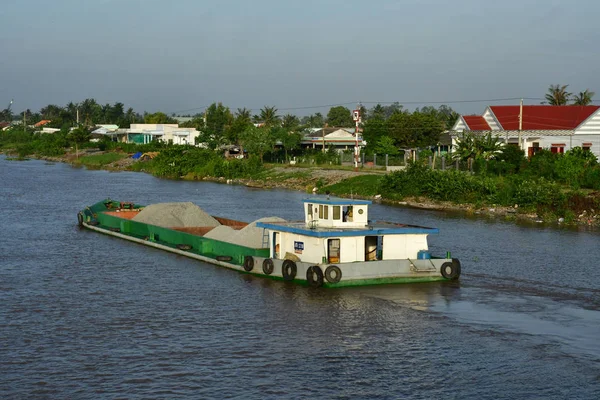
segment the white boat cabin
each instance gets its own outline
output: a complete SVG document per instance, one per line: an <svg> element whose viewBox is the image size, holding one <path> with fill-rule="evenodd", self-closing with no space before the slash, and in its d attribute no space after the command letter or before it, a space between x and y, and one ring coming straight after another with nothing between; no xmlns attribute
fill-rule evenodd
<svg viewBox="0 0 600 400"><path fill-rule="evenodd" d="M267 230L269 236L270 257L274 259L290 259L307 263L326 264L405 259L429 258L428 251L427 234L438 233L438 229L385 222L373 222L368 219L368 208L372 201L322 197L303 199L305 222L272 223L261 222L256 225Z"/></svg>

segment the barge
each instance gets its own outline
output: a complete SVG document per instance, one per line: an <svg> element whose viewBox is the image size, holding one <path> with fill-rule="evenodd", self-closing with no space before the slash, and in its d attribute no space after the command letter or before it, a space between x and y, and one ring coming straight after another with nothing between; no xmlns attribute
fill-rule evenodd
<svg viewBox="0 0 600 400"><path fill-rule="evenodd" d="M80 227L235 270L244 273L316 287L334 287L457 280L461 273L461 263L447 252L445 257L435 257L429 251L427 239L428 235L438 233L438 229L419 226L385 222L374 222L368 219L368 208L371 201L324 197L304 198L304 221L294 222L279 220L259 220L253 223L254 245L234 243L226 237L219 240L212 238L209 234L216 226L201 226L185 227L163 226L135 220L146 207L138 204L108 199L87 207L78 213L78 222ZM232 228L231 232L247 230L248 223L214 216L217 224Z"/></svg>

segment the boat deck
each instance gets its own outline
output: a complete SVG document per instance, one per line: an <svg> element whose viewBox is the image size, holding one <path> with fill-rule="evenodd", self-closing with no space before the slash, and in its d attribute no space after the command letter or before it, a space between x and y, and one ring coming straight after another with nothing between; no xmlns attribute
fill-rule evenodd
<svg viewBox="0 0 600 400"><path fill-rule="evenodd" d="M210 226L208 227L168 227L171 229L199 236L203 236L215 228ZM104 211L102 214L109 215L128 220L131 220L142 211L138 209L133 210L123 209L124 210L112 211ZM247 226L248 224L244 222L220 217L212 216L223 226L228 226L235 230L239 230Z"/></svg>

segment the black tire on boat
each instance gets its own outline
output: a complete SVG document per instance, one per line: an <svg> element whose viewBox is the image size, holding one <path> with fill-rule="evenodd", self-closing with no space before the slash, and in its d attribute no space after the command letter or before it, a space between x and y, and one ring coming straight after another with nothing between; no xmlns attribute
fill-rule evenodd
<svg viewBox="0 0 600 400"><path fill-rule="evenodd" d="M232 259L232 257L230 256L218 256L217 255L216 260L221 261L231 261Z"/></svg>
<svg viewBox="0 0 600 400"><path fill-rule="evenodd" d="M317 288L322 286L324 282L324 276L323 272L320 267L315 265L308 268L306 274L306 278L309 285L309 286Z"/></svg>
<svg viewBox="0 0 600 400"><path fill-rule="evenodd" d="M273 259L268 258L263 261L262 268L263 272L265 275L269 275L273 273L274 269L274 264L272 260Z"/></svg>
<svg viewBox="0 0 600 400"><path fill-rule="evenodd" d="M329 283L337 283L341 281L342 276L342 272L339 267L338 267L334 265L331 265L326 268L325 273L325 277Z"/></svg>
<svg viewBox="0 0 600 400"><path fill-rule="evenodd" d="M452 258L452 262L457 268L457 273L455 279L457 279L460 277L461 273L461 265L460 261L456 258Z"/></svg>
<svg viewBox="0 0 600 400"><path fill-rule="evenodd" d="M457 279L460 274L460 265L459 263L457 264L453 262L446 262L441 265L440 271L441 275L446 279L452 280Z"/></svg>
<svg viewBox="0 0 600 400"><path fill-rule="evenodd" d="M111 231L114 232L119 232L121 231L120 228L112 227L108 229Z"/></svg>
<svg viewBox="0 0 600 400"><path fill-rule="evenodd" d="M291 260L284 260L283 264L282 265L282 276L285 281L293 281L296 276L297 272L297 267L295 262Z"/></svg>
<svg viewBox="0 0 600 400"><path fill-rule="evenodd" d="M77 215L78 223L79 227L82 227L83 225L83 216L81 212L80 211Z"/></svg>
<svg viewBox="0 0 600 400"><path fill-rule="evenodd" d="M177 246L176 247L181 250L191 250L192 248L192 246L188 244L177 244Z"/></svg>
<svg viewBox="0 0 600 400"><path fill-rule="evenodd" d="M245 256L244 261L243 267L245 271L249 272L253 270L254 266L254 258L251 256Z"/></svg>

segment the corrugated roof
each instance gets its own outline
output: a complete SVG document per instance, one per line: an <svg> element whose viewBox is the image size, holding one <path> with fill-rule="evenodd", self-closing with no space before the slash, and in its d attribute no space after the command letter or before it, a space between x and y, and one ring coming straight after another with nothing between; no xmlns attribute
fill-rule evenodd
<svg viewBox="0 0 600 400"><path fill-rule="evenodd" d="M523 115L522 130L552 130L556 129L561 130L576 128L591 115L600 108L600 106L576 106L572 105L562 106L536 105L523 105ZM489 107L504 130L519 130L519 123L520 105L512 106L491 106Z"/></svg>
<svg viewBox="0 0 600 400"><path fill-rule="evenodd" d="M487 122L482 116L475 115L472 115L468 116L463 116L463 119L467 125L468 129L472 131L487 131L491 130L491 129Z"/></svg>

